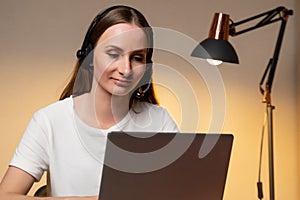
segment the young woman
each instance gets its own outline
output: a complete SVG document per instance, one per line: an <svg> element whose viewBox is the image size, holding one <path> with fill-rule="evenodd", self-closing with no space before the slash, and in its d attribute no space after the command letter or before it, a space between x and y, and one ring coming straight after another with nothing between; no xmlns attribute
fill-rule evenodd
<svg viewBox="0 0 300 200"><path fill-rule="evenodd" d="M14 155L7 171L0 185L0 200L42 199L42 198L26 196L33 183L41 178L43 172L47 171L48 179L51 197L46 199L76 199L97 200L101 179L107 133L113 131L160 131L177 132L179 128L166 110L158 106L151 81L152 67L153 36L150 26L142 14L134 8L123 6L115 6L107 9L98 15L93 21L84 40L82 47L77 53L78 58L72 78L61 95L60 101L41 109L34 114Z"/></svg>

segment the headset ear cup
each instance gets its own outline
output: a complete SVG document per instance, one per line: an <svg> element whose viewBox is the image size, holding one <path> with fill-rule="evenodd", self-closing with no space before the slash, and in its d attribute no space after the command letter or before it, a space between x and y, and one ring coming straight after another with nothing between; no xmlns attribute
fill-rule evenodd
<svg viewBox="0 0 300 200"><path fill-rule="evenodd" d="M79 60L80 59L83 57L84 57L85 53L84 50L80 49L76 52L76 55Z"/></svg>
<svg viewBox="0 0 300 200"><path fill-rule="evenodd" d="M93 49L93 46L89 43L87 47L84 49L82 49L78 50L76 54L77 58L81 60L82 61L86 58Z"/></svg>

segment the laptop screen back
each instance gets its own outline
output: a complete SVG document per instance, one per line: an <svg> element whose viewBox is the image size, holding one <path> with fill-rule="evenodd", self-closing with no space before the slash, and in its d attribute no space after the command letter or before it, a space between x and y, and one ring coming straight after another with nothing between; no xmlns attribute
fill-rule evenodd
<svg viewBox="0 0 300 200"><path fill-rule="evenodd" d="M105 158L99 195L99 199L104 200L187 200L222 200L225 186L233 139L232 134L205 134L183 133L133 133L113 132L108 135Z"/></svg>

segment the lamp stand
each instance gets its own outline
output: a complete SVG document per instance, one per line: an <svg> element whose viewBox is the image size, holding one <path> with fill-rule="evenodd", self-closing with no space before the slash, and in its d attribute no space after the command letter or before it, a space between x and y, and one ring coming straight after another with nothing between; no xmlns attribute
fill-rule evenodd
<svg viewBox="0 0 300 200"><path fill-rule="evenodd" d="M274 168L274 154L273 127L273 111L275 108L271 103L271 91L272 85L274 78L278 59L282 42L283 40L284 32L286 25L286 16L283 15L279 32L274 52L273 56L270 60L268 65L263 75L262 79L260 83L260 89L263 94L263 98L262 103L266 103L267 111L268 134L268 148L269 170L269 186L270 200L274 200L275 199ZM268 74L268 78L265 84L265 90L262 89L262 85L267 74Z"/></svg>
<svg viewBox="0 0 300 200"><path fill-rule="evenodd" d="M228 15L221 14L215 15L211 30L210 31L209 38L200 43L192 52L192 56L203 58L210 58L238 64L238 58L232 46L227 44L227 30L230 36L237 36L242 34L262 27L280 21L281 24L275 48L273 56L270 60L265 70L260 83L260 90L263 95L263 103L266 103L268 130L268 146L269 168L269 182L270 200L274 200L274 163L273 130L273 111L275 108L271 103L271 90L274 77L279 56L280 50L287 21L289 16L293 14L293 10L289 10L282 6L281 6L274 9L234 23L232 20L228 30ZM241 30L237 31L235 27L260 18L262 18L257 24ZM259 199L263 199L262 187L262 183L258 182L258 193ZM221 33L214 34L217 30ZM267 76L267 80L265 81L266 76ZM265 87L261 86L265 85Z"/></svg>
<svg viewBox="0 0 300 200"><path fill-rule="evenodd" d="M267 105L267 113L268 131L268 146L269 164L269 186L270 192L269 190L270 196L270 200L274 200L275 196L274 184L274 157L273 138L273 111L275 108L274 106L269 103Z"/></svg>

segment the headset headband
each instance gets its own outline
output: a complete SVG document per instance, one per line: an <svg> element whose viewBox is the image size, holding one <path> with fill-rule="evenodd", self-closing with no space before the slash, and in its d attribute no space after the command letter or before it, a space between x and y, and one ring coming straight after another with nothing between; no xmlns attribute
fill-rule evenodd
<svg viewBox="0 0 300 200"><path fill-rule="evenodd" d="M91 35L99 21L104 17L111 11L118 8L128 8L130 7L119 5L115 6L113 6L108 8L96 16L90 25L85 36L83 43L81 47L76 53L77 58L81 59L82 60L92 51L93 47L90 43L90 39Z"/></svg>

